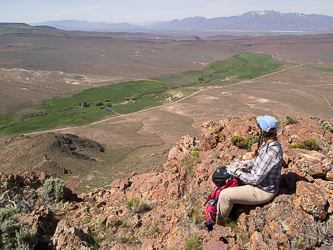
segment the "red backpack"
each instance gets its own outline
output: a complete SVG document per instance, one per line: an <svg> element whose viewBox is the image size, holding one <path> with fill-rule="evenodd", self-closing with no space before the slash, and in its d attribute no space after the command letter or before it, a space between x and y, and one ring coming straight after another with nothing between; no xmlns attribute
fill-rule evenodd
<svg viewBox="0 0 333 250"><path fill-rule="evenodd" d="M233 187L237 185L238 183L238 179L234 176L228 174L225 167L223 167L216 170L215 171L212 177L212 180L216 186L208 197L207 200L204 205L206 205L206 218L211 220L215 222L216 220L217 208L218 198L220 194L220 193L223 189Z"/></svg>

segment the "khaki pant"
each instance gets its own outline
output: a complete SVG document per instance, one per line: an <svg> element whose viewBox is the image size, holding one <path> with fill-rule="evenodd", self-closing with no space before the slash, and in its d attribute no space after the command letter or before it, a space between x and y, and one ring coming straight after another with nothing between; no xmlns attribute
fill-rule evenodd
<svg viewBox="0 0 333 250"><path fill-rule="evenodd" d="M221 191L218 202L217 207L217 224L222 225L224 221L224 218L228 218L229 215L232 209L234 204L252 205L256 205L265 203L269 201L274 198L277 193L277 191L273 193L266 192L256 187L249 185L244 185L246 186L241 186L228 188Z"/></svg>

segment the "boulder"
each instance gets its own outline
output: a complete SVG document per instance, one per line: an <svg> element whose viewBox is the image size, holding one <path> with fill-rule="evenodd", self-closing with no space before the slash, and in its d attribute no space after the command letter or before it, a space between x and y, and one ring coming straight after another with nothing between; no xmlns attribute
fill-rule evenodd
<svg viewBox="0 0 333 250"><path fill-rule="evenodd" d="M322 220L325 219L328 214L329 203L325 195L320 188L312 184L302 181L301 181L297 183L297 192L296 192L299 197L298 201L299 205L303 208L303 210L310 214L311 214L316 218L318 218Z"/></svg>
<svg viewBox="0 0 333 250"><path fill-rule="evenodd" d="M61 220L58 224L55 232L53 236L53 249L56 250L60 249L65 250L77 249L88 250L92 250L94 249L90 244L88 241L88 235L86 234L81 230L77 228L72 226L65 220Z"/></svg>

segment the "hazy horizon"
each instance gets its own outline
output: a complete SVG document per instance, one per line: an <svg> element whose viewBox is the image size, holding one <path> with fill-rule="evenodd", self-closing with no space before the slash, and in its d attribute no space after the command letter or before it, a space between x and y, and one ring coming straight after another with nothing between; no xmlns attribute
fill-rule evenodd
<svg viewBox="0 0 333 250"><path fill-rule="evenodd" d="M162 0L157 2L152 0L143 0L139 2L132 0L98 0L94 1L82 0L62 0L56 1L34 0L2 0L0 12L0 22L11 22L38 23L47 21L70 20L75 20L93 22L116 23L121 23L125 22L135 24L159 22L198 16L208 18L238 16L250 11L257 11L272 10L283 13L292 13L313 14L333 16L333 1L323 0L316 1L302 0L284 0L280 1L262 0L252 0L248 1L238 0L208 0L204 1L194 0Z"/></svg>

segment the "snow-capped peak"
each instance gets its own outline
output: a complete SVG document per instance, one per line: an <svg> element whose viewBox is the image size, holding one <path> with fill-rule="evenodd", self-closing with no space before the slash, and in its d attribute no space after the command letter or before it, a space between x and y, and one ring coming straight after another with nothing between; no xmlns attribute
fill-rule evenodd
<svg viewBox="0 0 333 250"><path fill-rule="evenodd" d="M259 16L270 14L281 15L281 16L285 14L271 10L265 10L263 11L252 11L251 14L252 16L257 15L261 15Z"/></svg>

